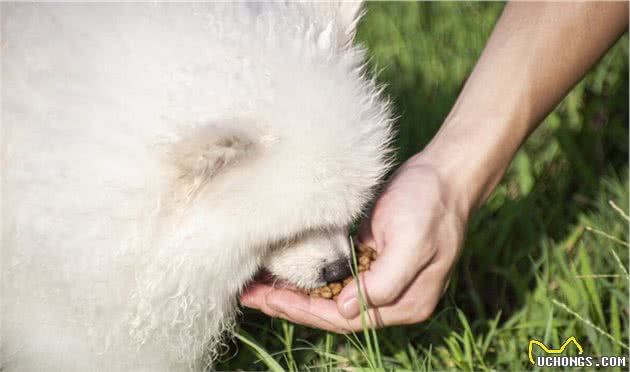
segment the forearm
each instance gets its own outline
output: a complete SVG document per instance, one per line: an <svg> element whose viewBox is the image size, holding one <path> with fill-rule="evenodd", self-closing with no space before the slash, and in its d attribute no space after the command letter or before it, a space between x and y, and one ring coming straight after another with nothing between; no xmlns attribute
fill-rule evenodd
<svg viewBox="0 0 630 372"><path fill-rule="evenodd" d="M532 131L618 38L626 30L628 22L628 3L579 2L575 3L509 3L500 18L479 60L440 131L426 149L411 161L417 163L430 163L452 188L459 190L458 208L467 211L480 205L489 195L503 175L514 154L527 136Z"/></svg>

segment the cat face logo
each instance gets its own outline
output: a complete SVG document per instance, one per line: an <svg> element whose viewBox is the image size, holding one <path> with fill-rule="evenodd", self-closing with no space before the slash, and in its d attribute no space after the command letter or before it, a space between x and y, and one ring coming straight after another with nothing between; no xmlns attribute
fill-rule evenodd
<svg viewBox="0 0 630 372"><path fill-rule="evenodd" d="M538 345L545 353L550 354L561 354L572 341L577 348L579 354L583 354L583 347L579 344L574 336L571 336L565 341L559 349L553 349L549 348L540 341L536 340L530 340L528 350L529 359L532 365L535 365L535 363L532 351L534 345Z"/></svg>

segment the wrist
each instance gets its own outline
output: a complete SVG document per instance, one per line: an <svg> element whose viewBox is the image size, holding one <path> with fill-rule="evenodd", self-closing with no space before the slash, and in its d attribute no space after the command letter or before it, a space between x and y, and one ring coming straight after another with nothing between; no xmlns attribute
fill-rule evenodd
<svg viewBox="0 0 630 372"><path fill-rule="evenodd" d="M425 172L430 172L437 180L439 185L443 203L460 217L466 220L470 214L476 207L477 193L474 186L467 180L469 176L464 176L457 170L460 168L459 161L453 156L447 156L448 151L445 149L434 149L428 147L424 150L411 157L404 165L413 168L421 169Z"/></svg>
<svg viewBox="0 0 630 372"><path fill-rule="evenodd" d="M423 151L412 157L409 161L412 165L430 167L441 180L454 207L460 213L467 216L471 211L481 206L490 195L503 176L512 158L527 135L526 125L522 125L514 118L498 120L487 119L477 120L460 120L460 116L451 114L438 133Z"/></svg>

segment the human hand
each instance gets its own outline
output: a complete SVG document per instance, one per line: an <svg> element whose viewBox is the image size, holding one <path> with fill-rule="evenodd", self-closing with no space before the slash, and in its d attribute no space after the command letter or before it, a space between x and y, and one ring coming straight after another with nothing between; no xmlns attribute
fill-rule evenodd
<svg viewBox="0 0 630 372"><path fill-rule="evenodd" d="M363 296L369 307L369 325L378 327L421 322L430 316L447 286L451 270L459 255L463 240L468 210L456 207L460 196L439 176L437 171L419 154L401 166L377 201L368 220L363 222L359 239L365 244L375 248L378 253L378 259L372 263L370 270L359 275ZM356 281L351 281L340 294L337 301L309 297L291 290L274 288L268 285L257 283L249 287L241 297L242 305L257 308L271 316L283 318L296 323L340 333L354 331L362 329Z"/></svg>

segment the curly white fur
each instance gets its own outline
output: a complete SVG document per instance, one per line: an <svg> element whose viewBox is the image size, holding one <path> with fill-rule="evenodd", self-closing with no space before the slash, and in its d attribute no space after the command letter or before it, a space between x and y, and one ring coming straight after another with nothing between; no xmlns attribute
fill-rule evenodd
<svg viewBox="0 0 630 372"><path fill-rule="evenodd" d="M356 3L341 3L87 4L0 4L2 69L2 231L2 317L0 366L6 371L165 371L201 369L213 360L221 334L233 325L238 294L263 264L301 286L315 285L316 275L338 237L325 238L325 234L339 234L358 216L388 166L391 115L378 87L365 74L362 50L350 45L361 7ZM317 250L316 259L302 259L296 271L289 256L310 257L304 250Z"/></svg>

